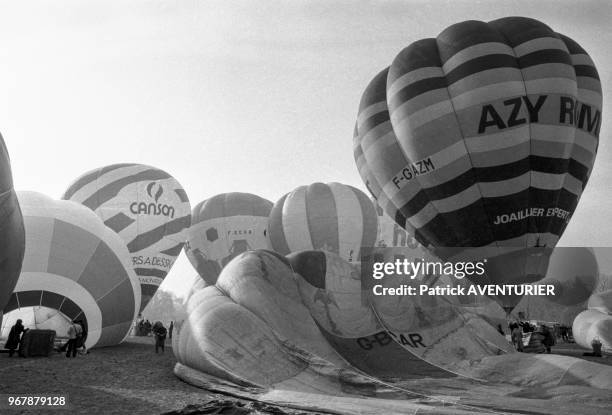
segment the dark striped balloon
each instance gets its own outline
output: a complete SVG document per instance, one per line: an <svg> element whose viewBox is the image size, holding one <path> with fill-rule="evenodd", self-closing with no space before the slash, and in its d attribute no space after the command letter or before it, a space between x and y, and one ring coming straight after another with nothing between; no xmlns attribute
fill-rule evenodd
<svg viewBox="0 0 612 415"><path fill-rule="evenodd" d="M199 203L193 208L191 226L187 233L187 243L185 247L187 256L199 275L209 284L214 284L222 268L232 259L239 254L248 250L262 249L267 247L266 234L268 219L273 203L254 194L235 192L220 194Z"/></svg>
<svg viewBox="0 0 612 415"><path fill-rule="evenodd" d="M377 182L377 199L389 200L419 236L435 247L504 247L502 256L512 250L513 267L508 273L502 270L509 261L500 261L488 275L492 283L529 282L545 276L548 254L543 255L539 264L533 264L531 247L554 247L568 223L591 173L598 145L602 101L601 84L592 59L577 43L536 20L518 17L509 17L490 22L468 21L450 26L436 38L418 40L401 51L388 69L377 75L363 93L359 111L357 132L363 166Z"/></svg>
<svg viewBox="0 0 612 415"><path fill-rule="evenodd" d="M283 255L304 250L324 250L338 254L344 259L350 261L360 261L360 248L375 246L377 230L377 215L373 204L363 192L351 186L338 183L315 183L308 186L300 186L276 202L270 215L268 233L270 247Z"/></svg>
<svg viewBox="0 0 612 415"><path fill-rule="evenodd" d="M90 208L112 229L123 238L132 256L132 263L141 283L142 291L142 299L141 310L145 307L171 268L185 241L186 231L191 222L191 210L189 200L185 191L177 180L161 169L141 164L114 164L87 172L76 180L65 192L61 199L76 201Z"/></svg>
<svg viewBox="0 0 612 415"><path fill-rule="evenodd" d="M2 318L2 312L14 288L20 273L25 247L24 225L21 211L13 186L9 155L1 134L0 136L0 322Z"/></svg>

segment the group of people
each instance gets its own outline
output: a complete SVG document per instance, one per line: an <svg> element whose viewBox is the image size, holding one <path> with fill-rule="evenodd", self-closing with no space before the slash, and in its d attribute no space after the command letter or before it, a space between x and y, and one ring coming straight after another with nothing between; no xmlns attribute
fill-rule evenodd
<svg viewBox="0 0 612 415"><path fill-rule="evenodd" d="M136 329L135 336L148 336L155 335L155 326L163 325L159 320L153 324L147 319L143 319L140 315L136 322ZM173 329L174 323L175 322L171 321L167 330L167 335L171 340Z"/></svg>
<svg viewBox="0 0 612 415"><path fill-rule="evenodd" d="M68 340L64 345L57 350L61 352L66 352L66 357L76 357L77 351L79 351L83 354L87 353L85 342L87 338L87 328L86 323L82 320L75 320L70 322L67 332ZM27 332L30 329L25 328L21 319L18 319L15 324L11 327L7 340L4 347L9 350L9 357L12 357L19 348L23 338L23 334Z"/></svg>
<svg viewBox="0 0 612 415"><path fill-rule="evenodd" d="M81 351L82 354L86 354L87 350L85 344L87 336L87 330L84 321L80 320L75 320L69 325L68 330L68 341L65 345L66 353L66 357L76 357L77 351Z"/></svg>
<svg viewBox="0 0 612 415"><path fill-rule="evenodd" d="M546 353L550 354L552 346L556 344L556 336L553 328L550 327L545 324L541 324L538 328L525 319L524 314L525 313L519 312L519 319L509 323L510 336L512 343L517 351L522 352L528 351L524 342L524 333L539 333L538 340L539 338ZM498 325L498 330L502 335L504 332L500 325Z"/></svg>

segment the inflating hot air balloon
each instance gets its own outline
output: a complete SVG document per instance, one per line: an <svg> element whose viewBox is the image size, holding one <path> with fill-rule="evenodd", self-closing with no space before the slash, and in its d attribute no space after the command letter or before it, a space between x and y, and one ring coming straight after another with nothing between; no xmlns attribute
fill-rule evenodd
<svg viewBox="0 0 612 415"><path fill-rule="evenodd" d="M37 192L17 192L24 217L26 244L22 271L12 296L4 309L5 313L26 307L43 307L57 310L68 320L83 319L88 328L86 347L116 345L126 337L137 314L140 301L140 286L131 264L129 253L122 239L105 225L92 211L75 202L54 200Z"/></svg>
<svg viewBox="0 0 612 415"><path fill-rule="evenodd" d="M191 219L189 201L186 193L178 181L166 172L154 167L138 164L114 164L88 172L80 177L67 189L62 198L79 202L94 211L107 225L121 236L127 245L134 269L139 278L142 289L142 298L141 311L146 306L180 254Z"/></svg>
<svg viewBox="0 0 612 415"><path fill-rule="evenodd" d="M16 284L21 268L24 252L25 245L23 221L21 211L14 191L8 152L1 135L0 136L0 322L2 319L2 310L6 304Z"/></svg>
<svg viewBox="0 0 612 415"><path fill-rule="evenodd" d="M266 234L268 219L273 203L254 194L236 192L217 195L198 204L193 208L190 228L187 233L187 241L185 249L188 258L201 277L209 284L214 284L222 268L233 258L239 254L248 250L262 249L267 247Z"/></svg>
<svg viewBox="0 0 612 415"><path fill-rule="evenodd" d="M488 259L486 283L505 284L534 282L544 277L550 252L567 226L590 175L598 146L602 104L601 85L593 61L580 45L535 19L509 17L489 22L467 21L450 26L437 37L414 42L399 53L390 66L372 80L363 94L358 114L355 152L361 174L378 200L386 200L405 217L418 240L426 240L443 258ZM521 297L510 296L496 298L509 311Z"/></svg>
<svg viewBox="0 0 612 415"><path fill-rule="evenodd" d="M374 207L368 197L361 191L351 186L338 183L315 183L308 186L300 186L276 202L270 214L268 229L269 244L272 249L284 255L297 251L319 249L339 254L344 259L351 262L360 262L360 251L362 247L372 247L376 243L377 225L377 215Z"/></svg>

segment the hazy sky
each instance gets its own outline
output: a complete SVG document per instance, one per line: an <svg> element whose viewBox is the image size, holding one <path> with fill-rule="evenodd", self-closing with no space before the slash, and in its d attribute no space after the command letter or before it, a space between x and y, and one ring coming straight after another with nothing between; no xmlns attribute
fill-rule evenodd
<svg viewBox="0 0 612 415"><path fill-rule="evenodd" d="M0 1L0 128L10 152L16 189L36 190L58 198L72 180L89 169L119 162L134 162L155 165L174 175L185 188L193 204L219 193L234 191L254 192L273 201L299 185L320 181L338 181L364 188L354 165L352 153L352 133L361 92L374 75L389 64L401 49L417 39L435 36L448 25L466 19L489 20L510 15L534 17L578 41L589 52L598 66L604 89L604 115L598 159L591 180L561 244L612 246L612 147L608 140L610 129L606 114L610 105L612 54L612 1L590 1L246 1L98 1L64 0L60 1ZM163 286L182 295L196 274L182 254Z"/></svg>

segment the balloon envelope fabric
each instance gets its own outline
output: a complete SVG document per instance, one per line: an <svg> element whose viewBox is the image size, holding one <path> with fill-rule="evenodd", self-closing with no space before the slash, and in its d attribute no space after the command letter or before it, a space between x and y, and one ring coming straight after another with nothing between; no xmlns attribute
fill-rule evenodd
<svg viewBox="0 0 612 415"><path fill-rule="evenodd" d="M383 208L415 233L416 239L436 248L441 256L443 247L506 247L496 254L472 254L479 257L509 256L498 261L488 278L495 284L533 282L544 277L550 252L532 252L529 248L553 248L569 222L592 170L597 150L602 113L601 83L593 61L580 45L537 20L519 17L509 17L490 22L466 21L448 27L438 37L416 41L400 52L389 67L374 77L362 95L354 141L355 155L362 177ZM502 271L511 262L515 265L511 272ZM510 310L517 299L513 299L504 305ZM537 256L541 258L536 265L532 259Z"/></svg>
<svg viewBox="0 0 612 415"><path fill-rule="evenodd" d="M141 311L146 306L171 268L182 249L191 219L191 207L186 193L178 181L166 172L154 167L138 164L115 164L93 170L82 175L67 189L62 198L79 202L92 210L103 220L105 224L119 234L127 245L134 269L139 278L142 290Z"/></svg>
<svg viewBox="0 0 612 415"><path fill-rule="evenodd" d="M131 266L129 253L122 239L110 229L89 209L75 202L56 200L37 192L17 192L24 215L26 246L22 270L14 292L5 308L5 313L19 308L42 306L58 310L71 320L84 319L88 327L87 348L119 344L128 334L139 309L141 295L138 280Z"/></svg>
<svg viewBox="0 0 612 415"><path fill-rule="evenodd" d="M22 214L19 205L13 186L9 155L1 134L0 136L0 322L2 318L2 311L14 288L19 275L23 258L25 246L25 239Z"/></svg>

